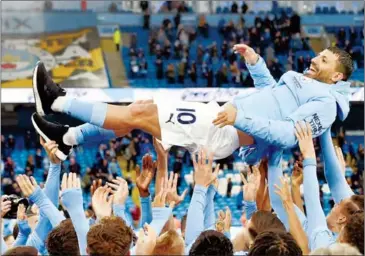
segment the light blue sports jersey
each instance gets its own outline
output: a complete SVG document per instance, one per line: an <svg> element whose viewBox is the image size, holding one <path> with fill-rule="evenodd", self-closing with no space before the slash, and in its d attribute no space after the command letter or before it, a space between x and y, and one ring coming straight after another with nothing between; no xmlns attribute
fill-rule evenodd
<svg viewBox="0 0 365 256"><path fill-rule="evenodd" d="M296 145L297 141L294 132L295 123L302 120L309 122L312 128L313 136L317 137L324 133L333 123L337 114L342 121L347 117L349 110L350 82L341 81L333 85L326 84L304 76L303 74L292 71L286 72L277 83L274 79L265 65L264 60L260 57L258 63L252 66L247 65L254 82L255 86L258 90L250 95L238 96L233 100L233 104L237 109L237 116L234 126L238 129L254 137L257 145L254 160L258 160L266 151L267 145L272 145L278 148L290 148ZM252 148L246 151L252 152Z"/></svg>

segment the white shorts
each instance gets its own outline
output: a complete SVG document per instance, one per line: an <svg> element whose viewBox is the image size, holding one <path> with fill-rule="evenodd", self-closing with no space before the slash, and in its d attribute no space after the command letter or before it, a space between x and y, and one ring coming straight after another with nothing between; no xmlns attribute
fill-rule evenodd
<svg viewBox="0 0 365 256"><path fill-rule="evenodd" d="M159 123L161 128L162 145L166 148L168 148L174 145L185 147L192 153L197 151L202 145L215 152L215 158L223 158L229 156L233 151L239 147L239 141L237 132L235 128L231 126L227 126L221 129L215 127L212 123L222 108L215 102L211 102L207 104L195 102L184 102L186 101L172 102L159 100L155 102L158 108Z"/></svg>

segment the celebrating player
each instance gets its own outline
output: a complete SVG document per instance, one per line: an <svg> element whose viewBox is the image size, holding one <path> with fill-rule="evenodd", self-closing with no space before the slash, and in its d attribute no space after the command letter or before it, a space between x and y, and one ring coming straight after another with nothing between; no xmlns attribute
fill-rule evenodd
<svg viewBox="0 0 365 256"><path fill-rule="evenodd" d="M66 158L72 146L87 141L109 139L122 136L134 129L140 129L161 140L164 146L178 145L188 148L191 152L195 152L199 146L209 146L215 153L215 158L223 158L229 155L240 146L244 146L243 155L247 162L254 163L263 157L269 144L281 148L293 147L296 143L294 128L296 121L305 120L311 124L313 136L317 137L331 126L337 114L341 120L345 119L349 111L349 93L350 83L345 81L350 77L353 70L352 60L349 54L339 48L333 47L328 48L312 59L310 67L302 74L292 71L285 73L278 83L272 77L264 61L250 46L240 44L235 46L235 50L246 59L247 65L258 91L249 95L236 97L233 102L225 105L223 111L214 101L208 104L188 102L150 101L144 101L136 102L128 106L118 106L97 102L87 102L67 96L65 90L53 82L42 63L38 63L34 71L33 82L37 113L31 117L36 130L46 141L55 140L59 146L58 156L62 159ZM62 112L88 123L79 127L71 128L50 123L41 117L54 112Z"/></svg>

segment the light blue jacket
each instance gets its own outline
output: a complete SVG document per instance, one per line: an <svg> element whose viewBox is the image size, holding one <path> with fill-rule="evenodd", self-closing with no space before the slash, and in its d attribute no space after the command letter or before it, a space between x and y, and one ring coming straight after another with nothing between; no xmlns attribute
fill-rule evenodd
<svg viewBox="0 0 365 256"><path fill-rule="evenodd" d="M258 63L252 66L247 64L247 66L254 81L255 86L258 90L250 95L238 96L233 100L233 104L237 109L237 116L234 126L238 129L254 137L258 148L267 148L267 144L283 149L292 147L297 144L294 132L294 127L297 122L303 120L309 122L312 127L313 136L317 137L324 133L334 123L337 114L342 121L347 117L349 110L350 82L341 81L333 85L326 84L304 76L303 74L292 71L286 72L277 83L272 77L263 59L260 57Z"/></svg>

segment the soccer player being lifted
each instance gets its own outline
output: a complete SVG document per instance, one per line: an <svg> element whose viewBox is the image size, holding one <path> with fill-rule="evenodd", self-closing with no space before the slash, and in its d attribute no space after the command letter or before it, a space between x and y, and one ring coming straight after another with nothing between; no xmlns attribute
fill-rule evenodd
<svg viewBox="0 0 365 256"><path fill-rule="evenodd" d="M302 120L310 123L314 137L318 137L331 127L337 115L342 121L348 116L349 108L350 82L346 82L353 70L353 64L350 55L337 47L331 47L324 50L311 60L311 64L303 74L292 71L286 72L277 83L271 75L263 59L250 47L244 44L233 46L236 52L245 58L248 69L253 79L257 91L248 95L238 96L221 108L216 102L205 103L168 101L168 95L162 100L153 100L139 101L126 106L119 106L98 102L89 102L67 96L66 90L53 82L42 63L38 63L34 70L33 85L37 113L33 114L32 121L36 130L46 141L53 140L59 145L57 156L64 161L73 146L92 141L99 142L128 134L132 129L139 129L149 133L161 141L165 148L174 145L183 146L193 153L201 146L209 147L214 153L216 159L227 157L241 146L241 154L248 164L254 164L266 155L271 145L279 150L296 146L295 124ZM87 123L80 126L71 128L46 121L43 116L56 112L64 113Z"/></svg>

